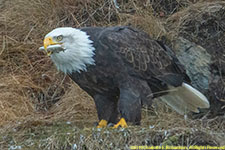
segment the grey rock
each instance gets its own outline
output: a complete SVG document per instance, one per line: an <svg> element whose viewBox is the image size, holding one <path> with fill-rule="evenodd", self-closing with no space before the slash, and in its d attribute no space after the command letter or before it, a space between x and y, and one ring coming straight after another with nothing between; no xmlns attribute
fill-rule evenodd
<svg viewBox="0 0 225 150"><path fill-rule="evenodd" d="M211 55L202 47L201 46L189 41L188 40L181 37L178 37L174 42L174 49L176 53L177 57L182 64L184 65L188 75L190 78L194 87L198 89L202 92L205 93L209 89L210 77L210 73Z"/></svg>

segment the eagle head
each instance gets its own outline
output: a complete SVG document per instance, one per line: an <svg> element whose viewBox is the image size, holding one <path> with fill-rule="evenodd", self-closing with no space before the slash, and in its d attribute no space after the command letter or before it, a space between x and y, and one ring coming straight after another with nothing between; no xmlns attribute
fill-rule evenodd
<svg viewBox="0 0 225 150"><path fill-rule="evenodd" d="M68 27L60 27L62 28L57 28L53 30L46 35L44 39L44 46L43 46L38 49L46 51L47 55L51 58L55 65L56 65L57 69L62 71L65 73L71 73L74 71L80 72L81 71L86 71L87 64L88 65L94 65L94 58L93 60L94 52L95 48L93 47L93 43L94 42L89 39L89 35L85 34L87 33L79 29Z"/></svg>

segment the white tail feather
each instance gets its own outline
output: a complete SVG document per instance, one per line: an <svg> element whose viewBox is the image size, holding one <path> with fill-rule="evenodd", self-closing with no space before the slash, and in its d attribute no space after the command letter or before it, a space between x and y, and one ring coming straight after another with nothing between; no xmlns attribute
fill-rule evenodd
<svg viewBox="0 0 225 150"><path fill-rule="evenodd" d="M185 114L185 113L190 111L194 112L199 113L198 107L199 108L209 108L210 106L208 101L206 97L200 92L191 86L185 83L183 83L182 86L174 88L174 87L169 89L174 89L166 95L160 97L159 99L166 103L176 111L180 114Z"/></svg>

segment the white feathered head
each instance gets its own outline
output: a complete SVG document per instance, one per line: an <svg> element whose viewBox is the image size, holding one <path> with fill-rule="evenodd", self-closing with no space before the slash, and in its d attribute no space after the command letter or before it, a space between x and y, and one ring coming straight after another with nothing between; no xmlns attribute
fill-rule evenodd
<svg viewBox="0 0 225 150"><path fill-rule="evenodd" d="M93 60L94 52L95 48L93 46L93 42L90 40L88 35L84 32L79 29L77 29L69 27L60 27L62 28L57 28L53 30L45 36L44 42L44 46L39 48L41 49L39 50L44 50L46 51L48 56L50 56L52 60L55 64L57 68L65 73L71 73L74 71L80 72L81 71L85 71L87 66L85 65L94 65L94 58Z"/></svg>

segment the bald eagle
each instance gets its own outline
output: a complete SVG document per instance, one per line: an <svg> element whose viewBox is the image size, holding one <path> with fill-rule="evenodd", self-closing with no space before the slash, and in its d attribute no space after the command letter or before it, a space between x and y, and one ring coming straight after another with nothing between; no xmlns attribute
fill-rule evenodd
<svg viewBox="0 0 225 150"><path fill-rule="evenodd" d="M131 27L123 26L118 26L114 27L88 27L79 29L67 27L56 28L45 36L44 41L44 46L39 50L45 50L58 69L65 73L94 99L99 119L98 127L105 127L109 123L115 123L114 127L127 127L127 121L136 125L140 124L141 116L141 109L143 105L150 105L154 98L158 98L165 102L179 113L183 114L188 111L199 112L198 108L209 108L209 103L206 97L197 90L193 88L183 66L179 62L172 50L161 43L153 39L146 33Z"/></svg>

